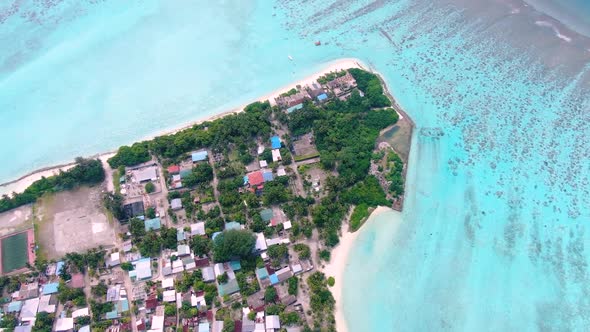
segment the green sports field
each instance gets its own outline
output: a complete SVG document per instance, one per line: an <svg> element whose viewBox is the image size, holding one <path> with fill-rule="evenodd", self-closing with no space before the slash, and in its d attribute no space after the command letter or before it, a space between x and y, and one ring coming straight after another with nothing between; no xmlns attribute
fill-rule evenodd
<svg viewBox="0 0 590 332"><path fill-rule="evenodd" d="M1 242L2 273L5 274L25 267L29 257L28 254L28 243L27 232L23 232L2 239Z"/></svg>

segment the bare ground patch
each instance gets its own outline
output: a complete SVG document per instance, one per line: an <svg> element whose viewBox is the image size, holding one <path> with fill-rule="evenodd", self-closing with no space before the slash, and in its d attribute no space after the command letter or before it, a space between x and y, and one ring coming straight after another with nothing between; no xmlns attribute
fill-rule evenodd
<svg viewBox="0 0 590 332"><path fill-rule="evenodd" d="M37 238L44 258L49 259L57 259L69 252L79 252L100 246L110 247L114 245L116 240L115 223L110 223L103 209L101 199L101 187L81 188L74 191L58 193L43 198L36 204Z"/></svg>

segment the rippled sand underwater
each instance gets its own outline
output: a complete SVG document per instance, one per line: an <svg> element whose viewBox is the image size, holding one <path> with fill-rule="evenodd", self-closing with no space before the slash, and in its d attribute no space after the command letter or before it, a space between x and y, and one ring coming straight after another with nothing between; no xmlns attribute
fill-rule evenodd
<svg viewBox="0 0 590 332"><path fill-rule="evenodd" d="M590 128L587 38L569 31L551 19L520 4L476 1L399 1L377 2L349 1L307 1L304 10L289 1L282 4L290 17L288 27L306 36L318 36L342 48L342 54L360 56L383 74L396 97L417 123L413 144L407 183L407 197L402 226L386 236L378 223L371 223L351 260L345 287L344 303L351 331L377 330L420 331L453 330L472 331L585 330L590 329L588 293L588 227L590 220ZM559 38L553 29L534 24L541 20L555 24L570 41ZM376 273L357 274L372 267ZM385 224L388 218L378 217Z"/></svg>

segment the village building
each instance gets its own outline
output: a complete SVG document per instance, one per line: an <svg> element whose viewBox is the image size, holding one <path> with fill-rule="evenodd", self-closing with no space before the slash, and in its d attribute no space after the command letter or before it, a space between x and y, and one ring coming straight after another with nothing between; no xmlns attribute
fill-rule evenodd
<svg viewBox="0 0 590 332"><path fill-rule="evenodd" d="M199 222L190 225L191 231L191 236L204 235L206 234L205 229L205 223L203 222Z"/></svg>
<svg viewBox="0 0 590 332"><path fill-rule="evenodd" d="M65 318L59 317L61 318L58 318L56 323L55 326L55 331L58 332L62 332L73 330L74 326L74 319L72 318Z"/></svg>
<svg viewBox="0 0 590 332"><path fill-rule="evenodd" d="M204 161L208 159L208 152L205 150L199 150L201 151L194 152L191 154L191 158L193 162L199 162Z"/></svg>
<svg viewBox="0 0 590 332"><path fill-rule="evenodd" d="M132 262L135 270L129 271L129 276L132 281L139 281L144 280L151 279L152 275L151 266L151 262L150 258L142 258L142 259Z"/></svg>
<svg viewBox="0 0 590 332"><path fill-rule="evenodd" d="M146 167L139 169L137 169L132 171L133 177L137 183L143 183L153 181L157 181L158 179L157 167L155 166L148 166L150 167Z"/></svg>
<svg viewBox="0 0 590 332"><path fill-rule="evenodd" d="M277 162L282 160L282 157L279 149L274 149L271 151L272 155L273 162Z"/></svg>
<svg viewBox="0 0 590 332"><path fill-rule="evenodd" d="M172 210L178 210L182 209L182 200L180 198L176 198L171 200L170 206Z"/></svg>

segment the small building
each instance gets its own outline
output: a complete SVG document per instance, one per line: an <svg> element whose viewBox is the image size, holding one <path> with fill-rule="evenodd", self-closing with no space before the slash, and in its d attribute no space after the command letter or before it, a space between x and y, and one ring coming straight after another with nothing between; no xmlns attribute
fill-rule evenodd
<svg viewBox="0 0 590 332"><path fill-rule="evenodd" d="M327 100L328 99L328 95L325 93L323 93L317 96L317 100L320 102L323 102Z"/></svg>
<svg viewBox="0 0 590 332"><path fill-rule="evenodd" d="M190 225L191 231L191 236L201 235L205 235L206 234L205 229L205 223L203 222L199 222Z"/></svg>
<svg viewBox="0 0 590 332"><path fill-rule="evenodd" d="M73 330L74 326L74 319L72 318L58 318L56 323L55 326L55 330L56 332L67 331Z"/></svg>
<svg viewBox="0 0 590 332"><path fill-rule="evenodd" d="M210 326L208 322L201 322L203 323L199 323L198 328L198 332L210 332Z"/></svg>
<svg viewBox="0 0 590 332"><path fill-rule="evenodd" d="M32 330L33 325L20 325L22 326L17 326L14 328L14 332L31 332Z"/></svg>
<svg viewBox="0 0 590 332"><path fill-rule="evenodd" d="M239 292L240 289L236 278L232 279L229 279L227 283L223 284L219 284L218 287L219 294L220 296L231 295L231 294Z"/></svg>
<svg viewBox="0 0 590 332"><path fill-rule="evenodd" d="M300 104L297 104L293 106L286 109L287 114L288 113L291 113L297 110L299 110L303 108L303 103L298 103Z"/></svg>
<svg viewBox="0 0 590 332"><path fill-rule="evenodd" d="M115 252L111 253L107 258L106 263L107 267L111 268L117 266L121 264L120 255L120 253L118 252Z"/></svg>
<svg viewBox="0 0 590 332"><path fill-rule="evenodd" d="M272 149L280 149L282 145L281 142L281 140L279 136L274 136L270 138L271 142L271 145Z"/></svg>
<svg viewBox="0 0 590 332"><path fill-rule="evenodd" d="M79 309L72 312L72 318L75 318L73 319L80 317L90 316L89 309L88 307L80 309Z"/></svg>
<svg viewBox="0 0 590 332"><path fill-rule="evenodd" d="M57 298L56 295L41 295L39 303L38 312L40 312L55 313L56 309L57 302Z"/></svg>
<svg viewBox="0 0 590 332"><path fill-rule="evenodd" d="M153 181L157 181L158 179L156 166L149 166L151 167L146 167L138 170L134 172L135 178L137 182L141 183Z"/></svg>
<svg viewBox="0 0 590 332"><path fill-rule="evenodd" d="M152 315L151 327L150 331L163 331L164 327L164 316L160 316L154 315L153 317Z"/></svg>
<svg viewBox="0 0 590 332"><path fill-rule="evenodd" d="M106 300L108 302L116 302L120 300L121 294L121 285L113 285L115 286L111 286L107 289Z"/></svg>
<svg viewBox="0 0 590 332"><path fill-rule="evenodd" d="M127 204L123 205L123 210L126 220L131 219L131 218L144 215L145 211L143 201L136 201L138 202L134 202Z"/></svg>
<svg viewBox="0 0 590 332"><path fill-rule="evenodd" d="M131 240L126 240L128 241L123 242L122 247L123 251L126 253L130 252L132 250L133 246Z"/></svg>
<svg viewBox="0 0 590 332"><path fill-rule="evenodd" d="M172 278L166 278L162 280L162 288L165 289L169 289L174 287L174 279Z"/></svg>
<svg viewBox="0 0 590 332"><path fill-rule="evenodd" d="M184 267L182 261L180 260L176 260L172 262L172 273L174 274L179 273L184 271Z"/></svg>
<svg viewBox="0 0 590 332"><path fill-rule="evenodd" d="M190 248L188 245L184 244L177 246L177 253L179 257L184 256L190 255Z"/></svg>
<svg viewBox="0 0 590 332"><path fill-rule="evenodd" d="M180 198L176 198L171 200L171 206L172 210L178 210L182 209L182 200Z"/></svg>
<svg viewBox="0 0 590 332"><path fill-rule="evenodd" d="M223 263L216 263L213 268L215 273L215 276L218 277L222 275L225 271L225 269Z"/></svg>
<svg viewBox="0 0 590 332"><path fill-rule="evenodd" d="M241 269L241 265L240 261L234 260L229 262L229 265L232 270L233 271L237 271Z"/></svg>
<svg viewBox="0 0 590 332"><path fill-rule="evenodd" d="M303 270L302 265L298 263L296 263L291 265L291 268L294 274L297 274L302 272Z"/></svg>
<svg viewBox="0 0 590 332"><path fill-rule="evenodd" d="M273 180L274 179L272 171L268 170L263 172L263 178L264 182L268 182Z"/></svg>
<svg viewBox="0 0 590 332"><path fill-rule="evenodd" d="M172 290L168 290L163 292L163 302L169 302L167 303L175 302L176 300L176 292L173 288Z"/></svg>
<svg viewBox="0 0 590 332"><path fill-rule="evenodd" d="M260 212L261 217L264 222L270 222L274 215L274 213L272 209L265 209Z"/></svg>
<svg viewBox="0 0 590 332"><path fill-rule="evenodd" d="M19 313L21 310L23 303L22 301L13 301L8 304L5 311L7 313Z"/></svg>
<svg viewBox="0 0 590 332"><path fill-rule="evenodd" d="M259 233L255 234L257 235L255 246L255 251L259 251L258 252L267 250L267 246L265 237L263 233Z"/></svg>
<svg viewBox="0 0 590 332"><path fill-rule="evenodd" d="M40 299L38 298L32 298L25 301L24 302L20 312L20 318L21 322L34 322L36 317L40 301Z"/></svg>
<svg viewBox="0 0 590 332"><path fill-rule="evenodd" d="M292 228L292 224L291 221L285 221L283 224L283 228L286 230L288 230Z"/></svg>
<svg viewBox="0 0 590 332"><path fill-rule="evenodd" d="M263 175L261 171L257 171L249 173L244 177L244 185L257 186L259 186L264 183L264 180Z"/></svg>
<svg viewBox="0 0 590 332"><path fill-rule="evenodd" d="M277 162L282 160L282 157L279 149L274 149L271 151L272 155L273 162Z"/></svg>
<svg viewBox="0 0 590 332"><path fill-rule="evenodd" d="M268 315L266 318L265 323L266 321L266 328L268 332L269 328L271 331L277 330L281 328L279 317L278 315Z"/></svg>
<svg viewBox="0 0 590 332"><path fill-rule="evenodd" d="M53 294L58 292L59 283L48 283L43 286L42 294L44 295L48 295Z"/></svg>
<svg viewBox="0 0 590 332"><path fill-rule="evenodd" d="M201 151L194 152L191 154L191 158L193 162L198 162L207 160L208 156L208 152L205 150L199 150Z"/></svg>
<svg viewBox="0 0 590 332"><path fill-rule="evenodd" d="M213 268L214 267L208 266L203 268L202 269L202 277L204 282L210 282L215 281L216 275L215 277L215 272Z"/></svg>
<svg viewBox="0 0 590 332"><path fill-rule="evenodd" d="M150 231L151 230L159 230L161 227L161 222L160 218L155 218L151 219L145 220L144 225L145 223L145 228L146 232Z"/></svg>
<svg viewBox="0 0 590 332"><path fill-rule="evenodd" d="M171 175L178 174L180 171L180 166L176 165L170 165L167 169L168 173Z"/></svg>
<svg viewBox="0 0 590 332"><path fill-rule="evenodd" d="M74 288L84 288L85 286L84 275L81 273L74 273L76 274L72 274L71 279L70 286Z"/></svg>
<svg viewBox="0 0 590 332"><path fill-rule="evenodd" d="M281 167L277 169L277 176L286 176L287 174L285 168Z"/></svg>
<svg viewBox="0 0 590 332"><path fill-rule="evenodd" d="M260 160L259 162L260 168L264 168L268 167L268 164L266 160Z"/></svg>
<svg viewBox="0 0 590 332"><path fill-rule="evenodd" d="M56 264L56 266L55 275L58 276L61 274L63 267L64 269L65 263L64 261L58 261Z"/></svg>
<svg viewBox="0 0 590 332"><path fill-rule="evenodd" d="M151 262L150 258L145 258L132 262L134 266L134 270L128 272L131 280L135 281L139 281L149 279L152 277Z"/></svg>
<svg viewBox="0 0 590 332"><path fill-rule="evenodd" d="M240 230L242 227L240 223L234 221L232 222L225 223L225 230Z"/></svg>
<svg viewBox="0 0 590 332"><path fill-rule="evenodd" d="M184 270L187 271L195 269L196 267L195 259L189 256L182 259L182 262L184 266Z"/></svg>
<svg viewBox="0 0 590 332"><path fill-rule="evenodd" d="M34 298L39 296L39 286L38 282L31 282L33 283L23 284L21 287L18 293L18 299L21 300L25 300L30 298Z"/></svg>
<svg viewBox="0 0 590 332"><path fill-rule="evenodd" d="M196 267L199 268L204 268L210 265L208 258L204 257L206 258L196 258L194 259Z"/></svg>
<svg viewBox="0 0 590 332"><path fill-rule="evenodd" d="M186 234L184 230L179 228L178 230L177 228L177 242L183 241L186 240Z"/></svg>

